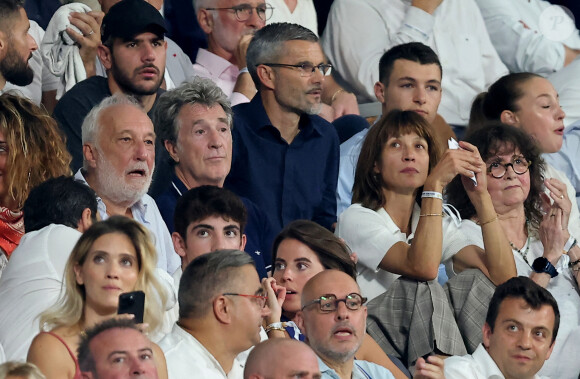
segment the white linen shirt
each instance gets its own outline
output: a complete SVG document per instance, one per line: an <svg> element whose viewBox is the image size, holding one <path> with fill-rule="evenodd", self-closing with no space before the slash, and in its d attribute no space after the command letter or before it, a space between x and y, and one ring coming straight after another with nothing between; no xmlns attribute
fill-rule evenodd
<svg viewBox="0 0 580 379"><path fill-rule="evenodd" d="M65 267L72 249L81 235L79 231L64 225L52 224L39 230L24 234L19 245L14 251L0 281L0 344L4 347L7 360L14 361L25 361L32 339L40 332L40 328L38 316L57 302L62 286Z"/></svg>
<svg viewBox="0 0 580 379"><path fill-rule="evenodd" d="M445 360L444 373L446 379L501 379L505 378L495 362L481 343L474 352L474 354L462 356L454 356L450 357ZM535 374L534 379L541 379L543 378Z"/></svg>
<svg viewBox="0 0 580 379"><path fill-rule="evenodd" d="M580 35L577 29L567 38L562 41L557 41L545 35L540 26L543 11L552 5L548 1L536 0L475 0L480 9L489 33L490 38L500 57L511 72L533 72L538 74L547 75L561 69L564 65L565 55L564 44L574 49L580 49ZM545 15L546 20L549 15Z"/></svg>
<svg viewBox="0 0 580 379"><path fill-rule="evenodd" d="M168 371L168 379L189 379L193 377L211 379L216 378L239 379L243 379L244 364L236 358L229 373L226 374L222 367L212 354L194 337L176 324L175 324L171 333L164 337L159 344L165 355Z"/></svg>
<svg viewBox="0 0 580 379"><path fill-rule="evenodd" d="M362 294L370 300L385 292L391 283L400 276L379 268L379 264L392 246L398 242L403 242L410 244L419 221L420 207L415 203L411 220L412 228L412 233L408 236L398 228L384 208L375 211L358 204L353 204L339 216L335 233L338 237L343 238L350 248L358 257L357 269L359 274L357 278ZM449 253L443 255L441 261L445 261L451 258L453 254ZM443 235L445 240L446 229L443 228Z"/></svg>
<svg viewBox="0 0 580 379"><path fill-rule="evenodd" d="M296 7L292 13L284 0L267 0L266 2L274 8L272 16L266 23L268 24L285 22L298 24L312 31L314 34L318 35L318 30L317 15L313 0L297 0Z"/></svg>
<svg viewBox="0 0 580 379"><path fill-rule="evenodd" d="M147 228L151 233L158 257L157 267L165 271L170 275L173 275L177 269L181 267L181 260L179 256L175 251L170 234L155 202L149 195L146 194L130 208L135 220ZM103 221L109 217L106 211L106 206L101 198L97 196L98 211ZM88 186L80 168L75 175L75 179L79 180ZM173 279L170 277L164 277L166 282L173 284ZM175 292L174 285L172 291Z"/></svg>
<svg viewBox="0 0 580 379"><path fill-rule="evenodd" d="M411 0L335 0L331 9L325 31L322 37L322 45L324 51L340 75L339 81L356 94L360 101L367 102L376 101L373 88L379 77L378 62L385 51L396 45L409 42L421 42L431 47L438 55L443 68L442 87L442 98L438 111L450 125L467 125L473 99L499 78L508 72L491 43L481 14L474 0L444 0L435 11L433 15L411 5Z"/></svg>

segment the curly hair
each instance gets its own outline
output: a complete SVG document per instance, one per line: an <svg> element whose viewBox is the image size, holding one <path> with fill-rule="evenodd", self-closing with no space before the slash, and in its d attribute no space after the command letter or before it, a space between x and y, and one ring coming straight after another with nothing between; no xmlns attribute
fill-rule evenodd
<svg viewBox="0 0 580 379"><path fill-rule="evenodd" d="M532 230L537 231L542 220L541 206L542 202L540 196L543 191L543 181L545 164L540 151L535 142L526 132L521 129L498 122L491 122L469 130L465 137L465 141L470 143L477 147L484 162L498 154L518 150L531 163L529 167L530 183L530 191L524 203L525 214ZM463 219L469 219L475 216L476 212L461 182L461 178L457 175L446 188L446 193L449 203L459 211Z"/></svg>
<svg viewBox="0 0 580 379"><path fill-rule="evenodd" d="M157 253L153 244L150 233L141 225L137 222L124 216L112 216L106 220L93 224L80 238L71 252L65 268L63 288L58 302L40 316L40 325L45 330L50 330L57 327L74 325L82 319L85 303L85 286L77 283L75 274L74 267L83 265L95 241L104 235L118 233L127 236L136 250L139 270L138 277L134 290L141 290L145 292L147 299L145 306L144 322L149 324L150 330L154 332L161 326L166 300L166 294L154 273L157 261Z"/></svg>
<svg viewBox="0 0 580 379"><path fill-rule="evenodd" d="M426 140L428 145L429 163L429 173L439 160L441 153L434 137L431 125L422 117L413 111L393 110L371 127L363 143L356 168L353 189L352 203L359 203L366 208L377 210L385 205L386 200L382 190L383 183L381 179L375 172L375 165L381 161L381 156L386 143L391 137L395 137L410 133L415 133Z"/></svg>
<svg viewBox="0 0 580 379"><path fill-rule="evenodd" d="M0 154L7 154L5 177L8 193L20 210L28 196L30 190L50 178L57 177L64 175L70 176L71 172L69 166L72 159L66 148L65 141L55 120L48 115L45 111L27 99L12 94L6 93L0 96L0 131L4 137L6 151Z"/></svg>
<svg viewBox="0 0 580 379"><path fill-rule="evenodd" d="M278 235L274 241L272 251L272 262L276 261L279 246L284 240L291 239L297 240L305 245L314 252L325 269L336 269L344 272L356 280L357 273L355 262L350 258L351 253L350 248L330 231L316 223L309 220L295 220L286 226ZM275 267L275 263L272 267L272 273L274 273Z"/></svg>

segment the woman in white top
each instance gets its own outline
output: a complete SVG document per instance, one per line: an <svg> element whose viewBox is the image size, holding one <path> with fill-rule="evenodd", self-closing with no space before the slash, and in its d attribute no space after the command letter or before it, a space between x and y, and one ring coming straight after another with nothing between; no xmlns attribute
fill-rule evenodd
<svg viewBox="0 0 580 379"><path fill-rule="evenodd" d="M425 282L437 278L439 263L453 257L458 266L465 268L479 268L497 285L515 275L515 268L509 246L497 224L490 221L495 219L496 215L486 189L485 166L476 148L468 143L460 142L460 149L446 151L440 161L429 123L414 111L393 111L371 128L362 147L356 170L352 204L339 218L336 234L345 240L352 250L358 253L359 283L363 294L371 299L381 294L399 275ZM488 255L473 246L462 246L452 253L442 256L442 247L444 235L442 190L457 174L461 174L461 180L471 200L476 206L478 215L487 233L494 237L489 238ZM478 185L473 185L472 176L477 179Z"/></svg>
<svg viewBox="0 0 580 379"><path fill-rule="evenodd" d="M465 139L477 146L487 166L487 188L499 219L493 222L497 224L510 242L518 274L527 276L550 291L558 303L562 320L553 353L539 374L556 378L577 378L580 368L578 357L580 353L580 297L577 283L580 266L580 250L568 230L570 202L565 187L561 190L553 186L549 196L554 200L552 205L542 186L544 163L537 147L529 135L520 129L498 123L493 123L469 132ZM451 204L457 208L464 220L454 237L471 243L482 246L487 237L482 234L482 228L475 223L475 211L461 183L455 179L448 187L447 193ZM448 275L453 276L456 270L454 266L448 264ZM449 241L450 246L457 241Z"/></svg>

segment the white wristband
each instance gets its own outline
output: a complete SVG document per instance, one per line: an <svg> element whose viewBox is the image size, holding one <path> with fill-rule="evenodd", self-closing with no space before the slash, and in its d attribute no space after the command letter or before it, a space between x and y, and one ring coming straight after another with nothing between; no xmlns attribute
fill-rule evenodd
<svg viewBox="0 0 580 379"><path fill-rule="evenodd" d="M570 236L563 249L567 254L569 252L571 248L575 246L577 242L575 238L572 236Z"/></svg>
<svg viewBox="0 0 580 379"><path fill-rule="evenodd" d="M423 191L421 197L422 198L434 198L438 199L443 200L442 194L440 192L430 191Z"/></svg>
<svg viewBox="0 0 580 379"><path fill-rule="evenodd" d="M249 73L249 71L247 67L245 67L239 70L239 74L245 73Z"/></svg>

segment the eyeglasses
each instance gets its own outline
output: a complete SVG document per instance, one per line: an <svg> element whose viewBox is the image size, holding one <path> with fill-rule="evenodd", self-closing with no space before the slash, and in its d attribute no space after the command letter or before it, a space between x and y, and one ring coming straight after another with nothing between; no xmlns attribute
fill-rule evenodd
<svg viewBox="0 0 580 379"><path fill-rule="evenodd" d="M271 67L278 67L289 68L294 69L295 68L299 69L300 75L302 77L311 77L314 73L317 68L324 76L330 75L332 68L332 64L324 64L314 65L310 63L298 64L292 64L270 63L262 63L263 65Z"/></svg>
<svg viewBox="0 0 580 379"><path fill-rule="evenodd" d="M268 298L267 296L261 295L237 294L239 293L224 293L221 295L226 296L237 296L255 299L255 300L262 309L266 306L266 302Z"/></svg>
<svg viewBox="0 0 580 379"><path fill-rule="evenodd" d="M527 160L523 157L516 157L518 156L512 158L512 161L509 163L505 163L495 162L490 164L487 171L493 177L497 179L501 179L506 173L509 166L511 166L513 170L517 175L521 175L527 172L532 162Z"/></svg>
<svg viewBox="0 0 580 379"><path fill-rule="evenodd" d="M329 294L323 295L319 298L311 301L303 306L301 310L304 310L305 308L314 304L319 304L319 310L323 313L328 313L333 312L337 310L339 302L344 302L347 309L354 311L359 310L362 306L368 299L364 297L357 293L352 293L341 299L337 299L337 296L333 294Z"/></svg>
<svg viewBox="0 0 580 379"><path fill-rule="evenodd" d="M253 8L250 4L242 4L237 6L226 8L204 8L207 10L222 11L226 10L234 12L235 16L238 21L243 22L247 21L252 16L254 8L258 16L262 21L266 21L270 19L273 13L274 8L268 4L263 4Z"/></svg>

